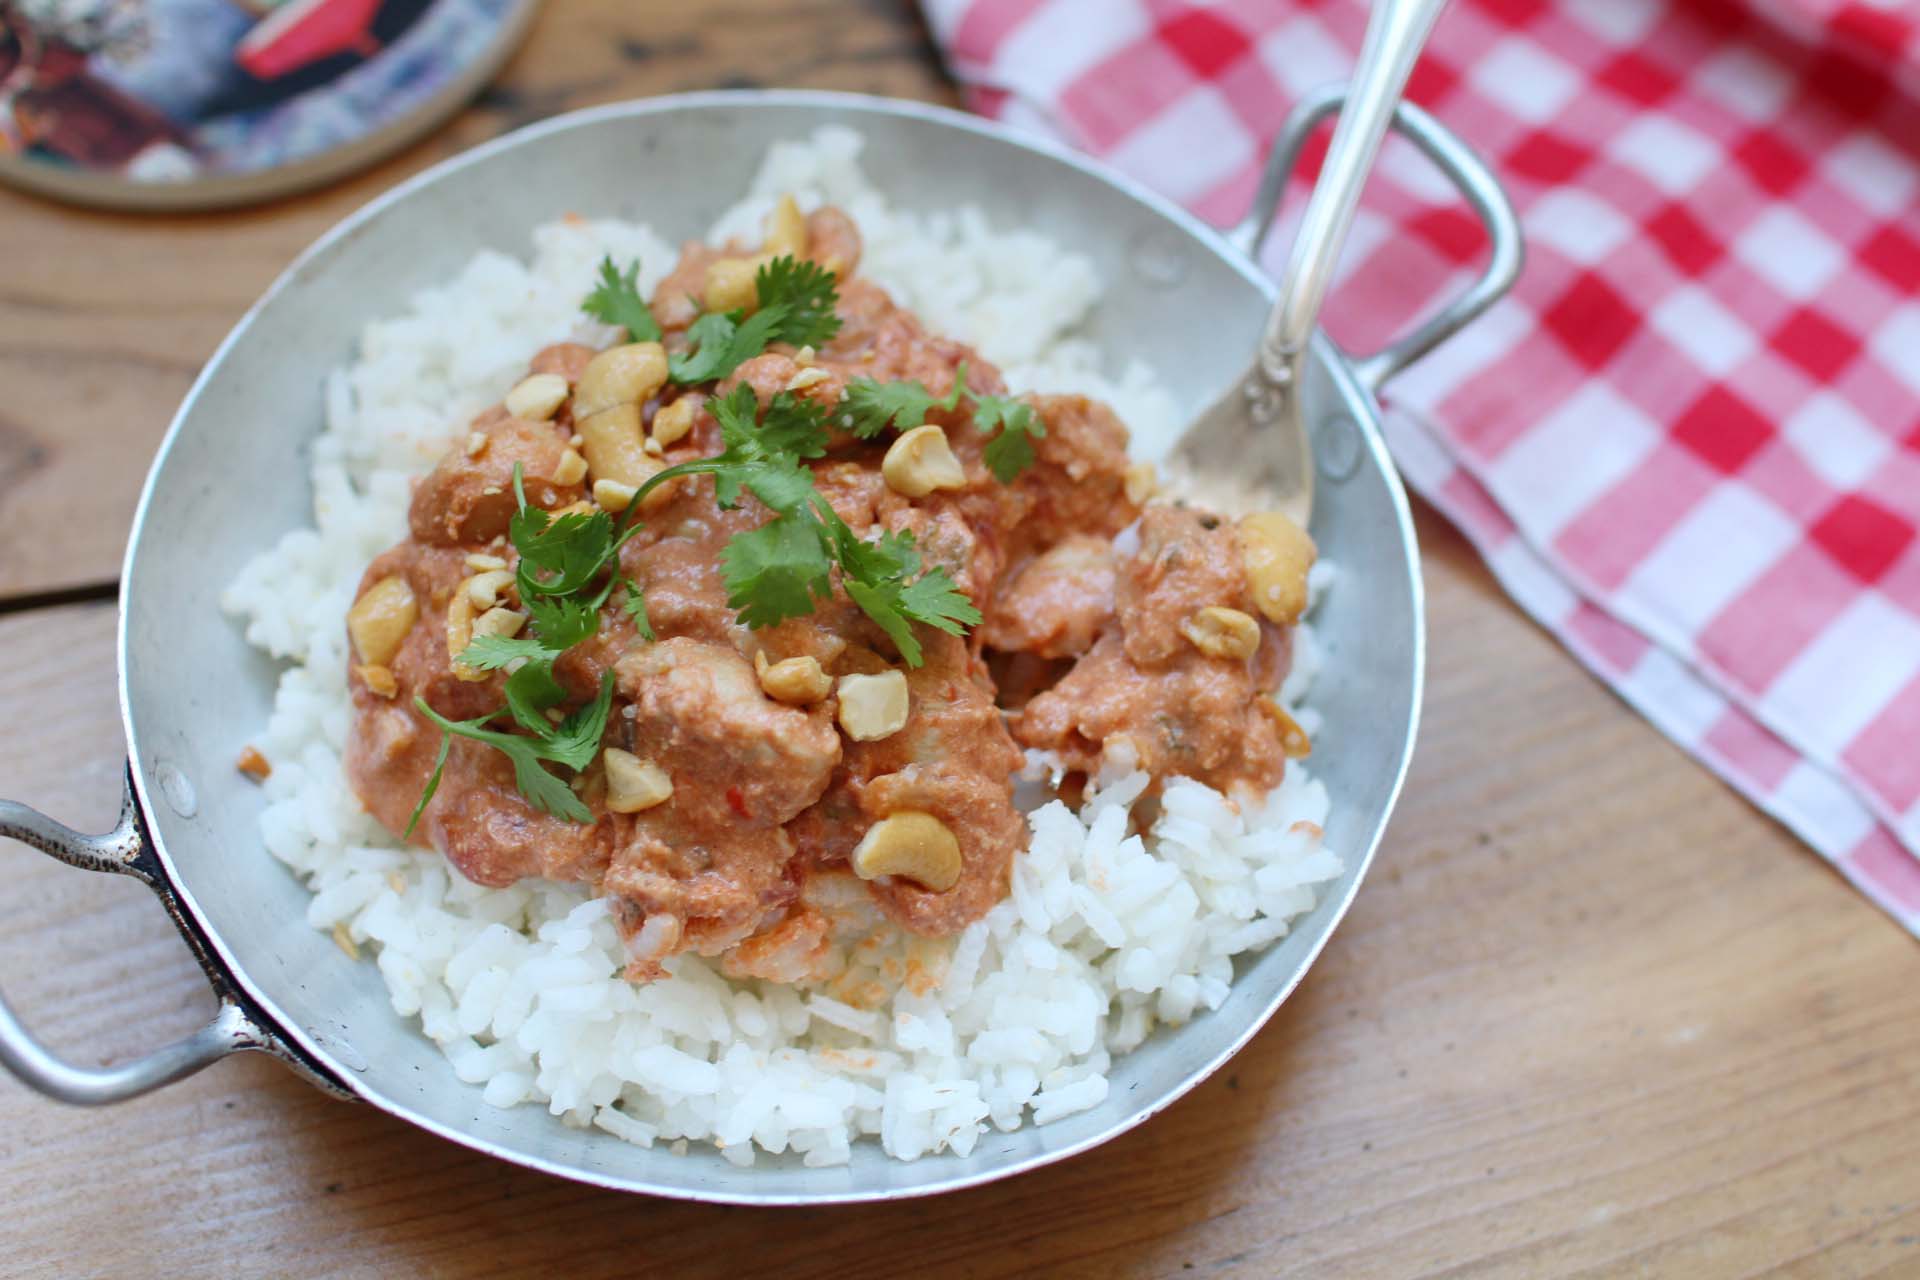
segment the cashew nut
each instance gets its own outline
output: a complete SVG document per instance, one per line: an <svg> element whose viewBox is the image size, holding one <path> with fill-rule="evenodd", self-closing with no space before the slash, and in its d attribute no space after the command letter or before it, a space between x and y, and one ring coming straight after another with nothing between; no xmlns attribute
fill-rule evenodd
<svg viewBox="0 0 1920 1280"><path fill-rule="evenodd" d="M602 752L607 791L606 797L607 807L611 812L627 814L644 811L666 802L673 795L673 784L668 774L657 765L622 749L609 747Z"/></svg>
<svg viewBox="0 0 1920 1280"><path fill-rule="evenodd" d="M909 430L898 437L885 453L881 468L884 480L894 491L911 498L921 497L937 489L957 489L965 486L966 480L963 468L951 449L942 428L935 424L927 423Z"/></svg>
<svg viewBox="0 0 1920 1280"><path fill-rule="evenodd" d="M1305 731L1285 708L1271 698L1261 696L1255 704L1273 720L1279 732L1283 753L1287 759L1305 759L1311 752L1311 740Z"/></svg>
<svg viewBox="0 0 1920 1280"><path fill-rule="evenodd" d="M809 705L821 701L832 690L833 680L826 675L817 659L811 656L792 657L770 665L763 653L755 653L755 665L760 685L770 698L791 705Z"/></svg>
<svg viewBox="0 0 1920 1280"><path fill-rule="evenodd" d="M855 741L871 741L886 737L902 729L908 718L910 701L906 677L896 669L873 675L850 674L840 677L838 684L838 722L845 733Z"/></svg>
<svg viewBox="0 0 1920 1280"><path fill-rule="evenodd" d="M718 259L708 265L704 279L703 298L706 309L712 313L739 310L750 312L756 309L758 304L757 272L766 259L762 257L727 257Z"/></svg>
<svg viewBox="0 0 1920 1280"><path fill-rule="evenodd" d="M1181 624L1181 631L1202 653L1214 658L1241 660L1251 657L1260 644L1261 637L1258 623L1253 617L1239 610L1217 606L1206 606L1196 611Z"/></svg>
<svg viewBox="0 0 1920 1280"><path fill-rule="evenodd" d="M364 664L383 665L389 662L399 648L418 617L418 606L414 593L404 577L391 575L373 584L350 608L347 619L350 636L355 649Z"/></svg>
<svg viewBox="0 0 1920 1280"><path fill-rule="evenodd" d="M652 439L662 446L669 446L688 436L704 398L697 395L684 395L658 410L653 417L651 428Z"/></svg>
<svg viewBox="0 0 1920 1280"><path fill-rule="evenodd" d="M573 412L577 422L619 405L637 405L654 395L667 381L668 363L664 349L658 342L638 342L610 348L595 355L583 371L573 394Z"/></svg>
<svg viewBox="0 0 1920 1280"><path fill-rule="evenodd" d="M806 253L808 241L806 222L791 194L782 194L768 216L766 234L763 246L764 252L774 257L787 256L798 258Z"/></svg>
<svg viewBox="0 0 1920 1280"><path fill-rule="evenodd" d="M850 856L851 869L861 878L870 880L889 875L912 880L935 892L947 892L958 882L962 869L961 849L955 836L941 821L926 812L909 810L894 813L870 827Z"/></svg>
<svg viewBox="0 0 1920 1280"><path fill-rule="evenodd" d="M587 475L588 465L584 457L572 447L563 452L559 462L555 468L552 478L556 485L569 486L580 483Z"/></svg>
<svg viewBox="0 0 1920 1280"><path fill-rule="evenodd" d="M472 620L472 633L473 637L488 636L512 637L518 633L526 621L525 615L504 606L499 606L488 609Z"/></svg>
<svg viewBox="0 0 1920 1280"><path fill-rule="evenodd" d="M1317 553L1311 537L1285 514L1267 511L1242 518L1238 527L1244 575L1255 606L1270 620L1283 626L1297 622L1308 603L1307 576Z"/></svg>
<svg viewBox="0 0 1920 1280"><path fill-rule="evenodd" d="M526 420L549 421L567 399L569 388L566 378L554 373L537 373L524 378L509 391L504 400L504 406L513 417Z"/></svg>

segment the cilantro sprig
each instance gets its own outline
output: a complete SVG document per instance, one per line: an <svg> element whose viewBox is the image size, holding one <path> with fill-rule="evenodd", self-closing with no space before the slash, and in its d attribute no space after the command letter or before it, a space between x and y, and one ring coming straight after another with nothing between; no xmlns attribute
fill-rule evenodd
<svg viewBox="0 0 1920 1280"><path fill-rule="evenodd" d="M616 267L611 257L607 255L600 264L598 284L581 303L582 310L605 323L625 328L630 342L659 341L662 333L637 286L638 260L633 261L623 272Z"/></svg>
<svg viewBox="0 0 1920 1280"><path fill-rule="evenodd" d="M1015 398L978 393L967 388L965 362L956 369L955 382L946 397L935 397L917 380L882 382L862 377L849 383L841 403L843 424L858 438L869 439L890 427L904 432L922 424L931 409L954 410L963 397L974 401L974 426L991 437L983 453L984 462L999 481L1009 484L1036 460L1031 440L1046 435L1046 427L1028 404Z"/></svg>
<svg viewBox="0 0 1920 1280"><path fill-rule="evenodd" d="M675 382L688 385L721 379L777 341L799 346L824 344L840 331L841 323L835 311L838 299L835 275L815 262L784 255L762 264L755 274L756 308L750 317L740 310L702 313L688 329L689 350L669 356L669 376ZM600 321L626 329L630 341L659 341L663 334L637 287L638 260L622 269L608 256L601 261L597 285L582 302L582 310Z"/></svg>
<svg viewBox="0 0 1920 1280"><path fill-rule="evenodd" d="M528 635L475 637L454 661L481 671L506 670L504 709L468 721L447 720L418 697L414 705L443 732L433 771L402 836L409 838L440 783L453 737L465 737L502 750L513 763L517 788L534 808L577 822L592 821L592 815L567 783L543 767L548 762L578 771L591 763L604 731L612 694L612 676L604 677L598 698L555 723L547 713L566 703L569 694L554 672L554 664L565 652L597 633L601 608L617 585L627 592L626 608L641 632L651 637L640 587L617 572L617 552L640 526L618 527L604 510L556 517L526 501L522 468L517 463L512 474L517 508L509 523L509 536L520 556L515 578L528 619ZM519 733L488 728L504 713L510 716Z"/></svg>

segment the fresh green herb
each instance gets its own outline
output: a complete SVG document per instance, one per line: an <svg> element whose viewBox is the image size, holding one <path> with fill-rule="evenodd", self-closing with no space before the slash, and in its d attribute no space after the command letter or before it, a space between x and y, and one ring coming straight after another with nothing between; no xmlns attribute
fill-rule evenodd
<svg viewBox="0 0 1920 1280"><path fill-rule="evenodd" d="M679 384L693 384L722 379L730 375L744 362L762 353L775 336L784 315L772 309L763 309L744 319L740 311L705 314L696 319L688 331L689 340L694 344L689 353L673 353L669 358L669 377Z"/></svg>
<svg viewBox="0 0 1920 1280"><path fill-rule="evenodd" d="M783 256L763 265L756 274L757 309L748 317L742 311L710 312L699 316L688 329L689 350L669 357L669 378L680 384L697 384L726 378L746 361L764 352L769 344L778 340L798 346L823 343L837 333L841 324L834 310L838 296L833 274L808 261Z"/></svg>
<svg viewBox="0 0 1920 1280"><path fill-rule="evenodd" d="M944 569L936 566L921 574L921 559L911 534L905 531L885 532L872 541L860 539L823 499L817 501L818 516L840 564L842 584L855 603L892 638L908 666L921 666L922 652L910 624L920 622L957 636L982 620L979 610L958 589Z"/></svg>
<svg viewBox="0 0 1920 1280"><path fill-rule="evenodd" d="M1030 405L1013 398L996 396L975 396L975 425L983 433L992 432L997 425L1000 431L988 442L982 457L991 472L1003 483L1010 483L1036 460L1031 438L1045 437L1046 427L1034 414Z"/></svg>
<svg viewBox="0 0 1920 1280"><path fill-rule="evenodd" d="M621 327L627 331L629 341L660 341L661 331L637 286L638 259L631 263L624 272L617 269L609 255L603 258L599 270L599 282L581 304L582 310L605 323Z"/></svg>
<svg viewBox="0 0 1920 1280"><path fill-rule="evenodd" d="M992 435L982 455L987 467L1003 483L1010 483L1036 460L1031 439L1046 436L1045 426L1026 403L1011 397L978 394L966 387L964 362L957 370L954 384L946 398L934 398L919 381L881 382L863 378L850 383L841 402L842 421L858 438L869 439L889 427L905 432L924 423L927 413L934 408L952 411L963 396L974 400L974 424L983 434Z"/></svg>
<svg viewBox="0 0 1920 1280"><path fill-rule="evenodd" d="M555 725L534 714L543 731L529 736L484 728L498 713L463 721L453 721L437 713L423 698L415 697L416 709L443 730L443 740L435 768L407 829L407 836L439 786L452 736L465 737L495 747L508 757L514 767L516 787L535 809L576 822L591 822L592 813L565 782L543 766L549 761L577 771L586 767L597 752L611 705L613 681L611 673L604 677L598 697ZM511 694L512 681L535 666L529 663L510 678L509 704L517 720L526 723Z"/></svg>
<svg viewBox="0 0 1920 1280"><path fill-rule="evenodd" d="M634 625L637 633L641 639L652 642L656 637L649 618L644 594L638 584L622 575L621 582L626 594L622 608Z"/></svg>
<svg viewBox="0 0 1920 1280"><path fill-rule="evenodd" d="M917 380L882 383L869 378L855 379L847 385L842 403L844 423L853 434L862 439L871 438L890 426L902 432L922 425L931 409L953 410L965 392L965 365L963 361L957 369L953 386L945 398L935 397Z"/></svg>
<svg viewBox="0 0 1920 1280"><path fill-rule="evenodd" d="M760 313L777 313L774 339L798 346L824 344L839 332L841 324L835 310L838 297L835 275L814 262L783 255L763 265L756 274L756 291Z"/></svg>
<svg viewBox="0 0 1920 1280"><path fill-rule="evenodd" d="M720 555L721 571L730 604L749 627L760 628L812 612L815 601L831 595L833 566L838 565L850 598L894 639L908 665L920 666L922 652L908 625L920 621L957 635L980 620L980 615L941 567L920 572L921 561L908 533L885 534L876 543L860 540L819 493L804 460L825 455L825 409L783 391L775 396L758 422L755 393L743 383L728 396L709 401L727 447L717 456L680 464L652 476L632 500L636 506L651 488L682 475L712 474L721 506L735 506L743 490L751 493L775 514L765 525L733 537Z"/></svg>

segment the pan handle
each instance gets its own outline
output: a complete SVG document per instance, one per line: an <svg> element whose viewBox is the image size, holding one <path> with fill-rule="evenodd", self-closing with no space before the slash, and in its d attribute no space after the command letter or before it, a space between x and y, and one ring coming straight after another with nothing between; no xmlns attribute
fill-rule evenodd
<svg viewBox="0 0 1920 1280"><path fill-rule="evenodd" d="M270 1038L230 994L220 993L222 1003L212 1019L194 1034L134 1060L105 1068L82 1067L64 1060L33 1037L0 995L0 1064L32 1088L52 1098L75 1105L99 1105L133 1098L190 1075L239 1050L270 1047ZM119 821L113 830L99 836L82 834L26 806L0 799L0 837L15 838L76 867L129 875L157 889L156 878L144 859L145 839L136 800L129 785Z"/></svg>
<svg viewBox="0 0 1920 1280"><path fill-rule="evenodd" d="M1516 283L1524 262L1523 240L1516 212L1495 176L1462 140L1422 109L1403 99L1396 107L1391 127L1409 140L1447 176L1479 218L1492 246L1484 272L1475 283L1410 332L1376 353L1352 359L1357 378L1374 396L1391 379L1484 312ZM1249 215L1227 233L1229 241L1257 260L1306 141L1317 125L1344 105L1346 89L1332 84L1307 96L1295 107L1270 153Z"/></svg>

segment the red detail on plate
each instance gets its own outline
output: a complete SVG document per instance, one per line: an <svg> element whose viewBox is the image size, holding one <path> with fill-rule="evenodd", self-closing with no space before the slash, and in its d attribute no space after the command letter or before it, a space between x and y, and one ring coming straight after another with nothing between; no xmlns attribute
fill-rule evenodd
<svg viewBox="0 0 1920 1280"><path fill-rule="evenodd" d="M289 0L241 38L234 55L241 68L258 80L275 80L330 57L351 52L369 58L381 48L371 34L371 27L385 0Z"/></svg>

